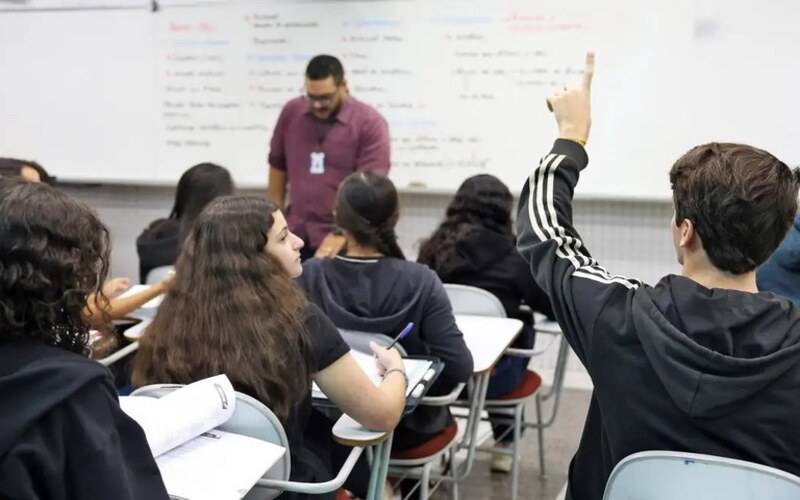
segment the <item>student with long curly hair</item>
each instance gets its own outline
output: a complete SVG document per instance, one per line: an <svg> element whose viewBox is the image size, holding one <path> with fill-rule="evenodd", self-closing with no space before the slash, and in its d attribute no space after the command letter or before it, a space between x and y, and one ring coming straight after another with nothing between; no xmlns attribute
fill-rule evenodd
<svg viewBox="0 0 800 500"><path fill-rule="evenodd" d="M0 397L4 408L0 430L0 498L27 499L168 499L167 494L141 428L120 410L109 370L87 358L89 331L83 312L89 295L98 296L108 268L109 232L91 209L48 185L25 182L18 179L0 179Z"/></svg>
<svg viewBox="0 0 800 500"><path fill-rule="evenodd" d="M460 186L446 211L445 219L421 247L417 261L427 265L436 272L443 282L474 286L494 294L501 302L508 316L522 320L525 326L513 345L519 348L531 348L534 344L533 316L519 309L524 304L534 310L553 317L549 299L529 276L528 265L515 248L516 238L513 231L511 214L513 198L507 186L493 175L481 174L466 179ZM512 392L521 382L527 368L528 358L505 356L499 361L491 379L487 394L491 399ZM507 424L493 423L493 434L500 444L508 445L514 439ZM507 472L511 469L511 456L497 453L492 459L492 471Z"/></svg>
<svg viewBox="0 0 800 500"><path fill-rule="evenodd" d="M141 339L132 379L135 385L155 383L188 383L224 372L236 388L260 400L275 412L287 431L292 458L291 479L297 481L322 481L330 478L329 443L308 439L306 426L311 412L310 381L315 381L334 403L362 424L375 429L390 430L397 424L405 402L405 379L402 361L397 351L373 346L379 365L386 369L381 386L375 387L358 366L336 328L316 306L309 304L293 280L301 273L300 252L303 241L289 231L283 215L272 202L262 198L243 196L226 196L214 200L195 221L176 264L176 277L153 321Z"/></svg>

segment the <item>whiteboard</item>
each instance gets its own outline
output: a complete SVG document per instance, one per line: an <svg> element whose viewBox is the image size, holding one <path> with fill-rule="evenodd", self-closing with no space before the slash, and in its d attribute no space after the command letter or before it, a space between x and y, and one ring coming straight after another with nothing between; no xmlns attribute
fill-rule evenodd
<svg viewBox="0 0 800 500"><path fill-rule="evenodd" d="M389 122L392 139L392 177L401 189L418 185L434 191L452 191L468 176L485 171L499 176L515 191L558 133L544 103L547 95L564 84L578 80L585 50L597 51L590 158L577 192L579 196L650 199L669 197L667 173L672 162L692 145L713 139L749 142L771 151L789 163L797 163L800 156L793 140L798 104L793 87L800 33L792 24L800 10L791 0L723 2L719 0L677 0L668 4L619 0L601 2L506 0L261 1L192 3L185 0L164 0L155 13L146 8L118 11L0 13L0 59L5 74L20 74L20 79L0 79L0 154L36 158L65 180L172 184L190 164L212 160L230 168L239 186L257 187L266 185L268 142L282 104L301 93L305 64L315 53L331 53L343 59L351 94L379 109Z"/></svg>

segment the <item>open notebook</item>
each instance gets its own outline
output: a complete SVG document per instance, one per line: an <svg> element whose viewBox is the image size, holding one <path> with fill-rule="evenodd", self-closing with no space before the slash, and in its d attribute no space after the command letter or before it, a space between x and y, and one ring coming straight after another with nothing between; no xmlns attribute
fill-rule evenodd
<svg viewBox="0 0 800 500"><path fill-rule="evenodd" d="M215 428L228 420L235 411L236 395L226 375L218 375L180 388L160 398L141 396L119 397L121 408L142 427L168 492L172 498L191 500L237 500L243 498L252 487L285 453L285 448L268 442L246 436L221 431Z"/></svg>
<svg viewBox="0 0 800 500"><path fill-rule="evenodd" d="M426 359L403 358L407 378L409 383L406 389L406 396L408 397L419 383L423 381L427 382L437 374L432 368L433 361ZM376 386L381 383L382 377L379 373L375 358L371 354L367 354L357 350L351 349L350 353L367 376ZM312 385L312 397L320 399L327 398L321 390L315 381Z"/></svg>

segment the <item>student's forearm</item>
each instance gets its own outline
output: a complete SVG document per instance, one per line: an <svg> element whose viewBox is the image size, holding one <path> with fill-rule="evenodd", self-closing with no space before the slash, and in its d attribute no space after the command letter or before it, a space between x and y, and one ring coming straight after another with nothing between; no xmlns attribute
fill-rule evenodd
<svg viewBox="0 0 800 500"><path fill-rule="evenodd" d="M406 388L405 375L397 371L393 371L387 375L379 386L379 390L381 394L381 403L385 408L389 408L389 419L384 413L375 423L379 424L379 430L389 431L395 428L402 416L405 405L405 394ZM400 398L396 397L399 393L403 396Z"/></svg>
<svg viewBox="0 0 800 500"><path fill-rule="evenodd" d="M277 205L279 209L283 210L285 206L287 179L286 171L270 167L268 183L268 194L271 200Z"/></svg>
<svg viewBox="0 0 800 500"><path fill-rule="evenodd" d="M118 319L126 316L130 313L138 309L146 303L166 292L167 288L163 282L159 282L154 285L140 292L124 297L116 298L110 300L108 314L113 319Z"/></svg>
<svg viewBox="0 0 800 500"><path fill-rule="evenodd" d="M162 281L145 290L125 297L110 299L105 309L110 319L120 319L139 308L146 303L156 297L166 292L166 284ZM93 328L103 327L105 320L103 316L103 305L98 303L95 295L91 295L87 301L87 305L84 311L85 318Z"/></svg>

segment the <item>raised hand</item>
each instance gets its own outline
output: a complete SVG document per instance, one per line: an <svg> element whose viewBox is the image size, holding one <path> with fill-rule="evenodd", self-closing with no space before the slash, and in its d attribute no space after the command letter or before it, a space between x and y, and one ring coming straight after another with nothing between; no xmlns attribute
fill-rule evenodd
<svg viewBox="0 0 800 500"><path fill-rule="evenodd" d="M579 142L584 144L588 139L591 123L591 87L594 70L595 57L593 52L586 53L584 76L580 85L571 87L566 87L556 92L547 99L548 108L554 113L559 129L559 137Z"/></svg>

